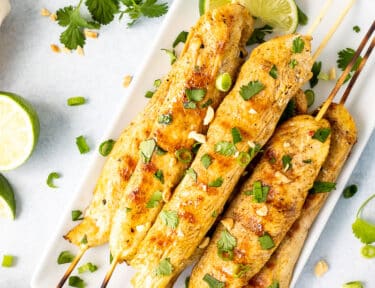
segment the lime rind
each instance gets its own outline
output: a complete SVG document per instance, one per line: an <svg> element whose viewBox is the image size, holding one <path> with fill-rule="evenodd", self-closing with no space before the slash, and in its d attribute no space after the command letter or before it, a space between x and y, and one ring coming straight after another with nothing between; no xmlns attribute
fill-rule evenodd
<svg viewBox="0 0 375 288"><path fill-rule="evenodd" d="M15 200L14 193L11 186L5 177L1 174L0 175L0 217L6 218L9 219L15 219L16 213L16 202Z"/></svg>
<svg viewBox="0 0 375 288"><path fill-rule="evenodd" d="M29 102L21 97L13 93L0 91L0 103L2 102L11 106L15 113L14 114L20 117L24 120L23 123L26 127L16 127L13 129L23 129L27 132L25 132L27 143L14 143L15 145L20 144L28 144L20 148L22 157L17 157L9 163L4 164L0 162L0 171L12 170L18 167L24 163L31 155L37 143L39 138L40 124L38 116L36 112ZM8 155L0 155L0 159L5 156L12 157ZM0 125L6 125L2 123L0 118ZM13 123L9 123L12 125ZM8 120L12 121L11 119Z"/></svg>
<svg viewBox="0 0 375 288"><path fill-rule="evenodd" d="M210 10L226 4L228 4L232 2L232 0L200 0L199 3L199 9L200 15L202 15L206 12Z"/></svg>

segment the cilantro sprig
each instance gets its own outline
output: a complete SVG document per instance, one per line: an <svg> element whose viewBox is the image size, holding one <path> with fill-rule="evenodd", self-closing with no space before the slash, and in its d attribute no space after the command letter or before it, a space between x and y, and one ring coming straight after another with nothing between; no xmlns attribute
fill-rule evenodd
<svg viewBox="0 0 375 288"><path fill-rule="evenodd" d="M360 207L356 215L356 219L354 223L352 225L352 229L353 233L362 243L366 244L370 244L374 242L375 242L375 224L365 220L361 217L362 212L369 202L375 198L375 194L371 196L360 206Z"/></svg>
<svg viewBox="0 0 375 288"><path fill-rule="evenodd" d="M119 20L121 20L126 14L129 19L128 26L132 26L142 17L152 18L162 16L168 11L168 7L167 3L157 3L158 0L84 0L86 1L80 0L77 6L67 6L60 9L56 12L57 18L57 23L61 26L67 28L60 34L60 42L67 48L73 50L79 47L83 48L86 42L86 38L84 33L84 29L100 29L101 25L106 25L110 23L119 15ZM90 13L90 19L83 17L81 12L82 4L84 4Z"/></svg>

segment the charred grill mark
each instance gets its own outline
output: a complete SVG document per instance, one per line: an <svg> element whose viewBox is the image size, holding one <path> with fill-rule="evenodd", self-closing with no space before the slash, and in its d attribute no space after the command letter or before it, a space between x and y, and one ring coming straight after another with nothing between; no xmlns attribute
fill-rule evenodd
<svg viewBox="0 0 375 288"><path fill-rule="evenodd" d="M186 211L181 212L183 213L179 213L179 216L187 221L192 224L196 223L196 220L194 214Z"/></svg>
<svg viewBox="0 0 375 288"><path fill-rule="evenodd" d="M122 180L124 181L128 181L130 178L137 164L134 158L130 156L126 155L119 161L123 161L122 162L119 169L119 174Z"/></svg>

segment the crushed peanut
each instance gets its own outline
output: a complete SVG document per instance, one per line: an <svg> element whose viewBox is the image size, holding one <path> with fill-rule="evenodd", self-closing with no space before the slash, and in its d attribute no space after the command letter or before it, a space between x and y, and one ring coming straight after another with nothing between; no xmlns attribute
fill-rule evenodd
<svg viewBox="0 0 375 288"><path fill-rule="evenodd" d="M283 146L285 147L283 148L287 148L290 147L290 143L288 142L284 142Z"/></svg>
<svg viewBox="0 0 375 288"><path fill-rule="evenodd" d="M255 148L256 146L254 142L250 141L247 142L250 148Z"/></svg>
<svg viewBox="0 0 375 288"><path fill-rule="evenodd" d="M50 47L52 51L56 53L60 53L61 51L58 45L54 44L51 44Z"/></svg>
<svg viewBox="0 0 375 288"><path fill-rule="evenodd" d="M331 80L335 80L336 78L336 71L335 67L332 67L329 72L329 79Z"/></svg>
<svg viewBox="0 0 375 288"><path fill-rule="evenodd" d="M138 225L137 227L136 225L136 230L139 232L141 232L145 230L145 225Z"/></svg>
<svg viewBox="0 0 375 288"><path fill-rule="evenodd" d="M266 205L263 205L262 207L256 210L256 214L259 216L263 217L267 215L268 213L268 209Z"/></svg>
<svg viewBox="0 0 375 288"><path fill-rule="evenodd" d="M51 13L48 9L44 8L42 8L40 12L40 15L46 17L50 16L51 14Z"/></svg>
<svg viewBox="0 0 375 288"><path fill-rule="evenodd" d="M233 228L234 224L234 220L231 218L225 218L221 220L221 224L228 230L231 230Z"/></svg>
<svg viewBox="0 0 375 288"><path fill-rule="evenodd" d="M56 20L57 22L57 15L54 13L52 13L49 17L51 21L55 22Z"/></svg>
<svg viewBox="0 0 375 288"><path fill-rule="evenodd" d="M291 182L291 180L286 176L282 173L278 171L275 172L275 177L281 182L286 184Z"/></svg>
<svg viewBox="0 0 375 288"><path fill-rule="evenodd" d="M257 111L252 108L249 110L250 115L251 114L257 114Z"/></svg>
<svg viewBox="0 0 375 288"><path fill-rule="evenodd" d="M193 139L198 142L201 143L206 143L206 136L202 134L200 134L194 131L192 131L188 134L188 138L191 139Z"/></svg>
<svg viewBox="0 0 375 288"><path fill-rule="evenodd" d="M199 249L203 249L207 247L209 243L210 239L209 237L205 237L201 243L198 247Z"/></svg>
<svg viewBox="0 0 375 288"><path fill-rule="evenodd" d="M130 75L126 75L123 79L123 87L127 88L127 86L128 88L131 82L133 77Z"/></svg>
<svg viewBox="0 0 375 288"><path fill-rule="evenodd" d="M95 39L98 38L98 33L94 31L86 30L85 28L84 33L87 38L91 38Z"/></svg>
<svg viewBox="0 0 375 288"><path fill-rule="evenodd" d="M71 50L67 48L64 46L63 45L62 50L63 52L69 54L67 53L71 53Z"/></svg>
<svg viewBox="0 0 375 288"><path fill-rule="evenodd" d="M208 125L213 120L214 116L214 109L210 106L208 106L205 117L203 123L203 125Z"/></svg>
<svg viewBox="0 0 375 288"><path fill-rule="evenodd" d="M314 272L317 277L321 277L327 272L329 267L328 266L327 262L325 260L321 260L317 262L314 269Z"/></svg>
<svg viewBox="0 0 375 288"><path fill-rule="evenodd" d="M83 56L84 56L84 51L82 47L80 45L79 47L78 45L77 50L78 55Z"/></svg>

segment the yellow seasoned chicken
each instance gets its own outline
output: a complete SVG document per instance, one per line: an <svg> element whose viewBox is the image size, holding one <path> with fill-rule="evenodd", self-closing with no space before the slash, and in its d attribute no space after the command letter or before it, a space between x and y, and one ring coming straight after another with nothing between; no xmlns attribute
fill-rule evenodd
<svg viewBox="0 0 375 288"><path fill-rule="evenodd" d="M127 186L123 192L119 207L112 221L112 229L110 235L110 247L113 257L119 261L128 261L134 256L140 243L155 220L164 203L169 201L174 188L184 175L194 156L192 150L194 143L199 142L204 143L208 123L212 120L214 111L227 93L221 92L214 86L218 76L223 73L229 73L232 79L236 78L240 66L244 61L246 55L245 44L252 31L253 20L246 8L238 4L229 4L207 12L191 30L183 53L174 67L166 100L159 109L157 119L148 138L143 139L140 148L141 157Z"/></svg>
<svg viewBox="0 0 375 288"><path fill-rule="evenodd" d="M252 278L246 288L267 288L274 283L277 283L279 288L289 288L293 273L293 271L302 249L309 230L329 194L330 193L317 193L308 195L300 217L294 224L270 259L260 272ZM328 156L316 180L319 182L335 182L348 157L351 150L357 139L357 131L355 123L350 114L342 104L332 104L324 117L330 122L332 131L330 148Z"/></svg>
<svg viewBox="0 0 375 288"><path fill-rule="evenodd" d="M248 61L244 64L234 87L228 96L223 101L215 114L215 118L208 130L206 142L200 148L187 176L185 176L176 189L170 201L165 204L156 221L141 244L137 254L131 264L138 270L132 281L135 288L168 287L185 267L190 257L200 243L222 209L238 180L253 156L270 138L281 115L290 99L296 94L298 90L311 76L310 38L299 35L287 35L270 40L254 49ZM170 269L161 269L166 267Z"/></svg>

